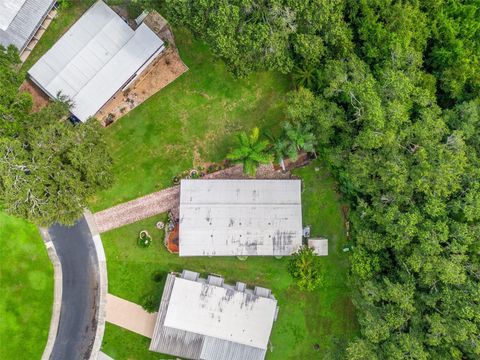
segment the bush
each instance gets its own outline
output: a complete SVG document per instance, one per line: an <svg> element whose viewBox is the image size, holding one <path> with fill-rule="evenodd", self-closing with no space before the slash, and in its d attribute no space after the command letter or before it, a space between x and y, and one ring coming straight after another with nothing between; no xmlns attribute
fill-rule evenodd
<svg viewBox="0 0 480 360"><path fill-rule="evenodd" d="M140 247L145 248L150 246L152 239L152 238L146 230L142 230L139 234L139 235L137 239L137 245Z"/></svg>
<svg viewBox="0 0 480 360"><path fill-rule="evenodd" d="M150 313L157 311L160 303L160 299L156 299L158 298L153 294L149 294L145 296L144 297L141 305L144 310Z"/></svg>
<svg viewBox="0 0 480 360"><path fill-rule="evenodd" d="M303 246L295 253L291 257L288 266L288 271L295 280L300 289L310 291L314 290L322 284L323 280L323 274L321 266L320 258L315 254L313 250L307 246Z"/></svg>
<svg viewBox="0 0 480 360"><path fill-rule="evenodd" d="M160 283L163 279L165 276L166 275L162 272L157 271L152 274L152 280L156 283Z"/></svg>

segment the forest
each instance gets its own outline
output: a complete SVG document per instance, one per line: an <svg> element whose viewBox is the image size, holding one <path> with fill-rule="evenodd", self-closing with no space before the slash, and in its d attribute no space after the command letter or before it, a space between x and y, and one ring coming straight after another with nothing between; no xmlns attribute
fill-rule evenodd
<svg viewBox="0 0 480 360"><path fill-rule="evenodd" d="M208 45L210 49L237 78L247 77L256 71L270 71L290 75L293 85L287 97L286 116L289 126L311 130L315 137L314 151L335 177L343 198L349 205L350 236L352 243L350 278L353 299L360 328L360 335L347 345L346 354L351 360L410 359L480 359L480 0L137 0L137 6L158 8L174 26L184 26ZM18 54L13 49L0 49L0 200L2 210L42 225L74 222L82 212L88 198L111 184L111 161L94 119L81 127L57 120L68 116L68 101L57 102L36 113L30 113L31 99L17 90L24 78L14 68L19 66Z"/></svg>
<svg viewBox="0 0 480 360"><path fill-rule="evenodd" d="M316 151L336 177L343 196L351 206L350 217L354 250L351 259L351 278L353 297L362 334L347 346L349 359L474 359L480 356L480 7L479 0L418 0L404 1L382 0L343 0L321 1L295 0L166 0L160 5L174 24L185 26L207 43L216 56L222 59L236 76L243 77L259 70L269 70L291 75L295 88L288 96L287 116L290 122L313 127L317 141ZM155 1L145 1L146 5L155 6Z"/></svg>

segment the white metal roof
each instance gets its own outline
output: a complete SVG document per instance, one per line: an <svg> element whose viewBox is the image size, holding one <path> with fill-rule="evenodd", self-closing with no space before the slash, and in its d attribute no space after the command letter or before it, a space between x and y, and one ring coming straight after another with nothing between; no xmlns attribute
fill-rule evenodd
<svg viewBox="0 0 480 360"><path fill-rule="evenodd" d="M78 118L83 121L94 115L117 91L130 80L142 66L158 51L163 48L163 42L155 33L144 24L140 25L135 32L111 9L103 1L98 1L85 13L29 71L30 77L48 94L52 97L56 97L60 92L73 100L74 105L71 111Z"/></svg>
<svg viewBox="0 0 480 360"><path fill-rule="evenodd" d="M202 256L275 255L289 255L302 245L301 180L183 180L181 184L180 206L179 247L179 256Z"/></svg>
<svg viewBox="0 0 480 360"><path fill-rule="evenodd" d="M0 44L4 46L15 45L21 53L25 48L55 3L55 0L0 0Z"/></svg>
<svg viewBox="0 0 480 360"><path fill-rule="evenodd" d="M173 287L165 319L164 326L208 336L259 348L266 349L274 320L277 304L276 300L234 290L180 278L176 278Z"/></svg>
<svg viewBox="0 0 480 360"><path fill-rule="evenodd" d="M0 0L0 30L6 30L21 8L25 2L25 0Z"/></svg>

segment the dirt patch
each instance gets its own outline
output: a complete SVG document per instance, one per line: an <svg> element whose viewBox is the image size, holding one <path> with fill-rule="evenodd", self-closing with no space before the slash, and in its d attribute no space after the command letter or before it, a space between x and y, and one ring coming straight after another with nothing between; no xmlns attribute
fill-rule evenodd
<svg viewBox="0 0 480 360"><path fill-rule="evenodd" d="M160 56L149 65L141 75L139 79L123 91L118 92L113 98L102 107L96 115L96 118L106 125L110 124L133 109L163 88L172 82L182 74L188 70L187 66L184 64L175 48L169 48L163 52Z"/></svg>
<svg viewBox="0 0 480 360"><path fill-rule="evenodd" d="M37 112L42 108L48 105L50 101L50 99L47 94L46 94L34 83L30 79L26 79L19 88L20 92L28 92L32 97L33 102L32 109L33 112Z"/></svg>

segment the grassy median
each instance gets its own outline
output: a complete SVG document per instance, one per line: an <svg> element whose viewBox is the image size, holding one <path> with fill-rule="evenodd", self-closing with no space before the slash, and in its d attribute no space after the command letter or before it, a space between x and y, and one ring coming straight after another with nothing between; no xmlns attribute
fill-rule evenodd
<svg viewBox="0 0 480 360"><path fill-rule="evenodd" d="M35 226L22 220L12 217L0 212L0 344L0 359L37 359L41 358L47 339L50 324L53 296L53 269L42 240Z"/></svg>

